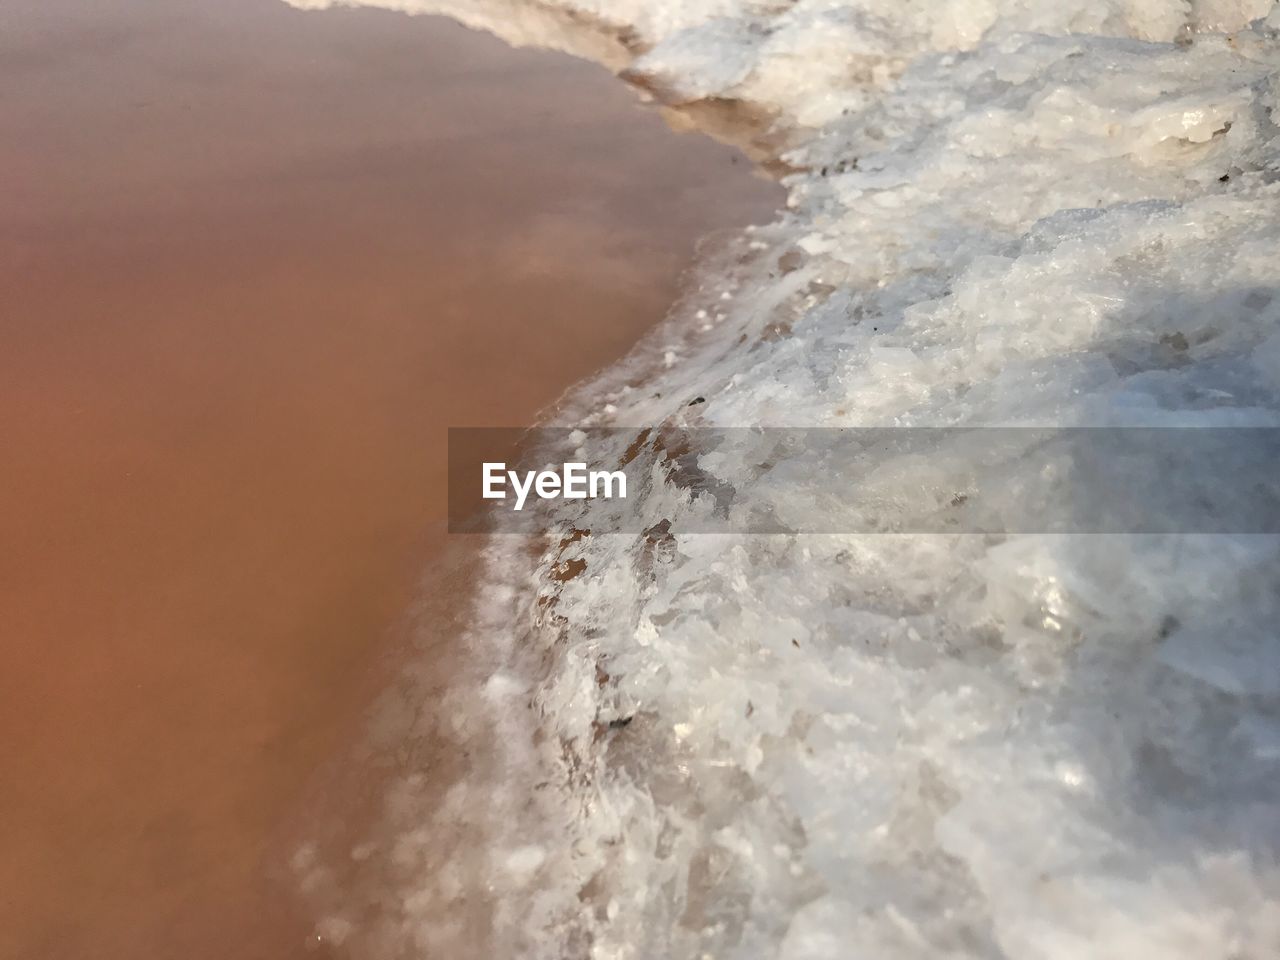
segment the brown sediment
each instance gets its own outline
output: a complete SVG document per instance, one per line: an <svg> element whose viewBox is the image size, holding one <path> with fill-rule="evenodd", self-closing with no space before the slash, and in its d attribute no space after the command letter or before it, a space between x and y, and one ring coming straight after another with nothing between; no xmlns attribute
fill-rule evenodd
<svg viewBox="0 0 1280 960"><path fill-rule="evenodd" d="M793 133L779 125L777 113L738 99L713 97L664 107L662 111L672 129L681 132L692 130L706 134L721 142L738 148L757 170L776 178L796 172L798 168L784 160Z"/></svg>
<svg viewBox="0 0 1280 960"><path fill-rule="evenodd" d="M620 72L620 78L656 101L669 126L677 132L697 131L740 150L757 171L778 179L798 169L783 159L794 136L794 131L781 124L777 113L763 106L732 97L707 97L690 100L682 97L678 90L663 83L660 77L628 67Z"/></svg>
<svg viewBox="0 0 1280 960"><path fill-rule="evenodd" d="M557 55L512 49L443 21L348 9L306 15L272 0L120 0L92 5L46 0L8 5L0 41L0 304L0 543L0 607L5 613L0 675L0 957L280 959L306 955L310 924L264 869L287 853L302 789L322 761L355 739L361 710L388 674L370 666L413 627L405 613L429 564L437 624L465 609L471 542L449 545L444 534L445 426L525 423L569 384L616 358L665 312L698 235L766 217L779 195L730 150L702 139L673 137L604 71ZM422 741L398 744L379 763L419 765L445 783L459 761L428 725ZM436 633L414 696L432 697L457 667L446 634ZM343 817L379 801L369 780Z"/></svg>

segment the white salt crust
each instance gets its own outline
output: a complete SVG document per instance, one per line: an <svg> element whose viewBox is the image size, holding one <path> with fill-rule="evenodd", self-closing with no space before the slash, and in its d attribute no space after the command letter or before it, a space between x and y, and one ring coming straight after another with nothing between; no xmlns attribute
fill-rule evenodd
<svg viewBox="0 0 1280 960"><path fill-rule="evenodd" d="M1068 960L1260 960L1280 956L1280 550L1274 535L680 536L680 522L708 508L661 474L639 508L676 535L580 536L594 515L575 506L538 556L519 540L493 540L470 641L478 672L439 705L452 738L498 760L479 766L437 805L423 805L408 780L388 798L379 857L393 862L377 886L336 902L327 929L342 937L372 925L385 952L457 957L465 940L445 919L482 893L495 907L486 954L497 957ZM1247 0L944 0L926 5L892 0L491 0L372 0L410 12L443 12L514 41L566 48L646 78L670 100L732 99L775 112L791 143L788 211L710 256L666 325L622 365L569 395L555 422L633 426L1280 425L1280 11ZM709 458L699 466L729 484L755 483L732 509L794 516L877 495L892 526L894 483L924 483L951 497L947 461L863 480L839 474L816 449L793 453L786 476L760 483L762 455ZM488 838L480 861L462 845L442 863L431 845L442 831ZM377 900L376 917L354 915L358 898Z"/></svg>

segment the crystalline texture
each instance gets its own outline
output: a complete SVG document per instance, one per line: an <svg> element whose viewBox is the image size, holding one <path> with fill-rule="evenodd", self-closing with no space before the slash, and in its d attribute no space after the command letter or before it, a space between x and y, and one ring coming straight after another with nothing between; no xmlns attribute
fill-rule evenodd
<svg viewBox="0 0 1280 960"><path fill-rule="evenodd" d="M681 536L680 522L706 506L659 482L642 505L661 536L555 538L533 563L511 544L494 544L490 576L507 587L501 605L483 605L476 654L509 663L528 685L502 709L531 701L541 736L522 738L509 714L484 721L506 730L510 764L477 773L476 790L539 788L531 808L480 821L498 849L487 881L503 902L496 942L527 956L786 958L1014 958L1018 960L1262 958L1280 956L1280 545L1274 536ZM404 0L400 8L447 11L519 41L554 42L536 17L504 21L502 10L575 11L593 24L634 30L620 63L674 99L733 98L776 112L790 142L789 212L702 266L702 285L624 365L579 390L563 421L615 425L939 426L976 424L1242 426L1280 423L1280 46L1269 2L1023 0L722 2L571 0L478 4ZM849 482L814 448L791 459L785 481L754 485L733 510L815 511ZM758 457L708 456L701 468L736 488L757 477ZM921 480L952 496L945 461ZM406 910L408 928L430 926L431 912ZM568 559L586 565L567 581L552 575ZM592 515L564 514L585 529Z"/></svg>

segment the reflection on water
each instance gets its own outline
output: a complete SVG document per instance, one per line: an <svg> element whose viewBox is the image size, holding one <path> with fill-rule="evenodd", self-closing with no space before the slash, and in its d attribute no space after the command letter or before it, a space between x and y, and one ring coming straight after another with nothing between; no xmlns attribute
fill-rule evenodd
<svg viewBox="0 0 1280 960"><path fill-rule="evenodd" d="M301 951L307 926L263 877L305 779L350 728L365 696L367 664L410 601L415 574L442 540L445 426L522 423L570 383L619 354L664 311L698 234L766 216L778 197L727 149L702 138L675 136L605 72L558 55L514 50L441 20L342 10L306 15L269 0L8 0L0 33L0 535L0 602L5 624L0 669L0 957L285 958Z"/></svg>

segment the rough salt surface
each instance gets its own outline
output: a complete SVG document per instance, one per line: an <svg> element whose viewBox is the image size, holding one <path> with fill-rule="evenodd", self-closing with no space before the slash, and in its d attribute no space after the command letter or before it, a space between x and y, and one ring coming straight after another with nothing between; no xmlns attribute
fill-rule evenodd
<svg viewBox="0 0 1280 960"><path fill-rule="evenodd" d="M436 919L477 884L497 901L494 956L632 958L1013 958L1017 960L1266 958L1280 955L1280 547L1273 536L680 536L680 520L707 508L674 482L657 483L641 508L674 535L551 538L542 557L495 541L472 640L479 662L504 665L479 697L463 688L449 701L454 735L504 744L503 760L456 785L450 802L431 812L404 798L386 814L408 867L380 898L401 941L447 950L454 934ZM560 421L612 425L1278 425L1280 416L1280 13L1251 0L952 0L948 2L561 0L513 3L386 2L402 9L449 12L515 40L588 49L547 12L578 11L591 29L630 27L628 52L610 65L655 78L670 98L736 98L777 111L792 140L789 211L703 265L698 286L626 365L577 390ZM753 490L734 510L813 511L856 480L826 471L820 448L797 454L783 483L758 483L761 457L723 457L701 464L718 479ZM482 830L493 842L486 862L427 866L427 836L443 828ZM593 514L566 511L566 530L590 528ZM949 496L945 460L925 480Z"/></svg>

